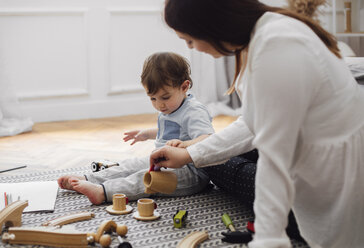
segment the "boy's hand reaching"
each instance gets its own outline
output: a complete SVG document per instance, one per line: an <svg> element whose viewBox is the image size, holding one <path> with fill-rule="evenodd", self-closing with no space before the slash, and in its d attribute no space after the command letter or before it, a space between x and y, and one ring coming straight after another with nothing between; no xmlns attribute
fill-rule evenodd
<svg viewBox="0 0 364 248"><path fill-rule="evenodd" d="M126 142L133 139L133 141L130 145L136 144L135 143L140 141L144 141L148 139L148 137L147 133L143 130L133 130L124 133L125 137L122 139Z"/></svg>

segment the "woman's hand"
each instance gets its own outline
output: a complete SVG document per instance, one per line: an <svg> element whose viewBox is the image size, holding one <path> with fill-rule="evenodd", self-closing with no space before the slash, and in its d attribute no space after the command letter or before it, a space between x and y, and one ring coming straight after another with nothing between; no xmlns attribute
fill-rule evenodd
<svg viewBox="0 0 364 248"><path fill-rule="evenodd" d="M143 141L147 140L149 136L148 135L146 130L134 130L123 133L126 136L122 139L126 142L132 139L133 139L133 142L129 145L132 145L136 143L136 142Z"/></svg>
<svg viewBox="0 0 364 248"><path fill-rule="evenodd" d="M180 168L186 164L193 162L187 150L186 149L168 146L165 146L153 152L150 156L150 164L151 168L155 166L161 167L176 168Z"/></svg>

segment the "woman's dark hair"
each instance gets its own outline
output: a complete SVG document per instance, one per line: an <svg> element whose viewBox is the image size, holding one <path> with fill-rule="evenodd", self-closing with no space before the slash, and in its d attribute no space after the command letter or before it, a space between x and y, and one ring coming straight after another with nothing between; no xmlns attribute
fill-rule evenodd
<svg viewBox="0 0 364 248"><path fill-rule="evenodd" d="M175 53L169 52L161 52L153 54L146 59L144 63L141 78L141 82L143 86L147 89L147 93L152 95L156 93L165 86L179 87L187 80L191 81L189 87L192 88L192 80L190 77L191 70L188 61L183 57Z"/></svg>
<svg viewBox="0 0 364 248"><path fill-rule="evenodd" d="M275 12L300 20L310 27L324 43L332 53L341 58L335 37L324 29L315 21L305 16L289 10L266 5L256 0L166 0L164 15L165 22L173 29L179 32L187 34L197 39L203 40L211 44L216 50L225 55L235 55L236 61L236 66L234 82L239 74L242 66L241 55L241 51L247 48L249 44L251 33L258 19L266 12ZM226 42L242 48L233 51L227 49L224 45ZM232 90L230 93L234 91L233 87Z"/></svg>

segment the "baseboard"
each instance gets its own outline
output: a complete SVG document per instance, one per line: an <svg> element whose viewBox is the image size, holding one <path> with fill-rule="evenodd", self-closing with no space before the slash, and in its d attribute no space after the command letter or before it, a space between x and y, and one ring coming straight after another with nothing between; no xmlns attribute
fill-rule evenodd
<svg viewBox="0 0 364 248"><path fill-rule="evenodd" d="M87 119L111 117L130 115L134 114L155 113L156 111L152 106L148 98L144 95L142 96L126 96L122 98L118 98L105 100L90 101L84 102L80 101L76 102L70 102L60 103L59 101L55 102L22 102L20 103L24 116L29 117L35 122L44 122L59 121L72 120Z"/></svg>

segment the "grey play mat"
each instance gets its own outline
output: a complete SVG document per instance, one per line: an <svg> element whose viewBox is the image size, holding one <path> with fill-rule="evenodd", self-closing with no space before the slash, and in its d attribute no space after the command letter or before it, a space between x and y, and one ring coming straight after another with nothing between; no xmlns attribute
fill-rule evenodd
<svg viewBox="0 0 364 248"><path fill-rule="evenodd" d="M158 211L161 215L160 219L148 222L139 221L133 218L131 214L117 216L108 214L105 210L108 204L97 206L92 205L85 196L74 192L63 190L59 190L54 213L25 213L22 218L23 226L39 226L47 220L53 219L60 216L78 212L89 211L94 213L95 217L91 220L68 224L78 230L88 232L95 232L100 224L106 220L113 220L119 224L127 225L128 231L126 241L130 242L134 248L141 247L175 247L182 238L194 231L208 231L209 239L203 242L199 247L245 247L244 245L223 243L221 232L226 231L221 219L223 213L229 214L237 230L244 231L247 222L252 216L252 212L241 204L237 199L225 194L216 187L211 187L200 194L185 197L165 198L156 197L155 199L158 205ZM87 167L45 172L7 177L0 177L0 182L46 181L51 180L56 180L60 175L71 174L79 174L90 169ZM188 210L187 224L185 228L178 229L173 227L172 217L178 209ZM30 246L8 245L0 242L0 247L32 247ZM112 236L112 243L111 247L117 247L118 242L116 236ZM307 247L306 245L293 241L293 247ZM134 209L133 213L136 208L136 202L129 203Z"/></svg>

